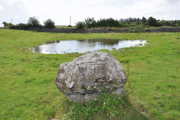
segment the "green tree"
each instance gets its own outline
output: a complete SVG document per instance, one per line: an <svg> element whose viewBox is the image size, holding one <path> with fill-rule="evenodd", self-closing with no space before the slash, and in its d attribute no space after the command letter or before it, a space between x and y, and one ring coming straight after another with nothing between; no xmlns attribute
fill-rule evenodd
<svg viewBox="0 0 180 120"><path fill-rule="evenodd" d="M138 26L140 22L139 17L136 22L136 23Z"/></svg>
<svg viewBox="0 0 180 120"><path fill-rule="evenodd" d="M85 23L80 21L76 23L76 28L79 29L83 29L85 27Z"/></svg>
<svg viewBox="0 0 180 120"><path fill-rule="evenodd" d="M97 26L100 27L108 27L108 21L105 19L101 19L97 21Z"/></svg>
<svg viewBox="0 0 180 120"><path fill-rule="evenodd" d="M51 19L47 19L49 20L44 21L44 24L45 28L55 28L55 24Z"/></svg>
<svg viewBox="0 0 180 120"><path fill-rule="evenodd" d="M147 20L144 16L141 21L142 24L146 24Z"/></svg>
<svg viewBox="0 0 180 120"><path fill-rule="evenodd" d="M39 20L35 17L29 17L28 24L29 27L39 27L40 25L40 24Z"/></svg>
<svg viewBox="0 0 180 120"><path fill-rule="evenodd" d="M9 24L7 22L3 21L4 27L9 26Z"/></svg>
<svg viewBox="0 0 180 120"><path fill-rule="evenodd" d="M160 27L161 25L160 21L159 23L158 21L156 24L156 27Z"/></svg>
<svg viewBox="0 0 180 120"><path fill-rule="evenodd" d="M177 21L178 26L180 26L180 20Z"/></svg>
<svg viewBox="0 0 180 120"><path fill-rule="evenodd" d="M150 26L157 26L157 22L155 18L151 17L149 17L147 21L147 24Z"/></svg>
<svg viewBox="0 0 180 120"><path fill-rule="evenodd" d="M94 18L88 18L86 19L85 20L86 28L96 27L96 20L95 22Z"/></svg>

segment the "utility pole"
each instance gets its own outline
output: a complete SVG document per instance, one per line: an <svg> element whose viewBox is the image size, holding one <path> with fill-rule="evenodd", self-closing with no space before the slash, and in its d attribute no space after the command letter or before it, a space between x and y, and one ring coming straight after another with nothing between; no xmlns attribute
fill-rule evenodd
<svg viewBox="0 0 180 120"><path fill-rule="evenodd" d="M12 18L11 20L11 25L12 23Z"/></svg>
<svg viewBox="0 0 180 120"><path fill-rule="evenodd" d="M71 15L70 17L70 26L71 24Z"/></svg>

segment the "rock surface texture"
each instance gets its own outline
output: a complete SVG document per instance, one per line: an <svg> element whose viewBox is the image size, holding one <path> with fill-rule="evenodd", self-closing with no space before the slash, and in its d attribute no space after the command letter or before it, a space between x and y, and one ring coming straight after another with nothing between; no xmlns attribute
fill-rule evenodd
<svg viewBox="0 0 180 120"><path fill-rule="evenodd" d="M94 101L95 101L98 96L108 89L113 94L119 95L126 92L124 87L126 83L126 75L124 70L122 66L116 59L116 58L111 55L107 53L98 51L95 51L79 57L70 62L61 64L58 71L56 80L56 84L58 88L68 99L69 100L75 102L77 101L83 103L89 102L91 97ZM113 91L111 90L116 89Z"/></svg>

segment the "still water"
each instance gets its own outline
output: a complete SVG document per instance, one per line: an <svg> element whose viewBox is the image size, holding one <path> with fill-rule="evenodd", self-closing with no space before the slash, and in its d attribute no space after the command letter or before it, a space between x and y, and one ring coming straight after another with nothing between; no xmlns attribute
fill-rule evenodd
<svg viewBox="0 0 180 120"><path fill-rule="evenodd" d="M85 53L85 52L97 50L104 49L112 50L112 48L116 48L117 50L121 48L129 47L134 46L143 46L147 43L146 40L126 40L108 39L93 39L89 40L61 40L51 43L49 43L36 47L33 48L33 52L35 53L52 54L62 54L78 52L81 53Z"/></svg>

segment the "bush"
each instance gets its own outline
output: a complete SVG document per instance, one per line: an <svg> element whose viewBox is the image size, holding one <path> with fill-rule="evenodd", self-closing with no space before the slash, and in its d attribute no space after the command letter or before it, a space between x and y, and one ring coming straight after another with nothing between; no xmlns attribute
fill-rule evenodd
<svg viewBox="0 0 180 120"><path fill-rule="evenodd" d="M15 25L12 25L8 28L10 29L14 29L15 27Z"/></svg>
<svg viewBox="0 0 180 120"><path fill-rule="evenodd" d="M147 25L146 24L146 28L149 28L151 26Z"/></svg>
<svg viewBox="0 0 180 120"><path fill-rule="evenodd" d="M85 23L80 21L81 22L77 22L76 24L76 28L79 29L83 29L85 27Z"/></svg>
<svg viewBox="0 0 180 120"><path fill-rule="evenodd" d="M28 28L34 27L35 28L40 26L40 23L37 18L33 17L29 17L28 24Z"/></svg>
<svg viewBox="0 0 180 120"><path fill-rule="evenodd" d="M63 116L62 119L63 120L71 120L69 119L76 120L93 120L95 116L96 118L98 113L99 115L103 116L101 115L103 114L108 116L104 116L108 119L113 118L115 119L115 115L117 117L118 115L124 113L122 112L126 112L130 109L122 109L124 108L131 107L132 106L130 102L129 103L128 95L121 95L117 96L114 94L112 94L107 91L106 91L98 97L97 96L98 102L93 101L93 99L91 98L89 103L85 103L85 104L77 102L73 103L72 106L69 107L69 109L68 113Z"/></svg>
<svg viewBox="0 0 180 120"><path fill-rule="evenodd" d="M8 29L9 29L10 26L6 26L3 28Z"/></svg>
<svg viewBox="0 0 180 120"><path fill-rule="evenodd" d="M44 24L45 28L55 28L55 24L51 19L47 19L49 20L44 21Z"/></svg>
<svg viewBox="0 0 180 120"><path fill-rule="evenodd" d="M119 27L120 25L118 20L114 20L113 18L109 18L105 19L101 19L96 22L96 26L99 27ZM123 22L122 21L122 23L123 23ZM122 25L122 24L121 23L121 25Z"/></svg>
<svg viewBox="0 0 180 120"><path fill-rule="evenodd" d="M166 26L170 26L172 24L168 21L164 21L166 22L164 23Z"/></svg>
<svg viewBox="0 0 180 120"><path fill-rule="evenodd" d="M19 29L21 29L26 30L28 27L28 25L26 24L20 23L19 25L18 23Z"/></svg>
<svg viewBox="0 0 180 120"><path fill-rule="evenodd" d="M19 29L19 25L12 25L8 28L13 29Z"/></svg>
<svg viewBox="0 0 180 120"><path fill-rule="evenodd" d="M68 27L73 27L70 25L68 25Z"/></svg>
<svg viewBox="0 0 180 120"><path fill-rule="evenodd" d="M127 23L123 22L121 22L120 25L121 27L125 27L125 28L129 26Z"/></svg>
<svg viewBox="0 0 180 120"><path fill-rule="evenodd" d="M12 25L8 28L13 29L17 29L26 30L28 27L28 25L23 23L21 23L17 25Z"/></svg>
<svg viewBox="0 0 180 120"><path fill-rule="evenodd" d="M160 27L161 25L161 23L157 22L156 25L156 27Z"/></svg>

